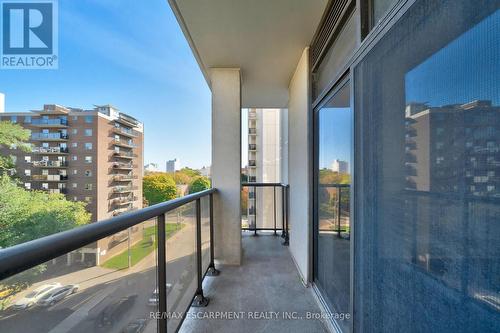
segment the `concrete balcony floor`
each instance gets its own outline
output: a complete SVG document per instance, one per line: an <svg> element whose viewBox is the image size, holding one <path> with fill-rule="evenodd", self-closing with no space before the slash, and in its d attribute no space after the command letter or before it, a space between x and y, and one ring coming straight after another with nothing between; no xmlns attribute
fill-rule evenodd
<svg viewBox="0 0 500 333"><path fill-rule="evenodd" d="M251 332L270 332L275 333L284 332L289 333L296 332L305 333L326 332L321 320L309 319L292 319L284 318L284 313L294 313L298 316L305 317L307 312L320 314L320 310L314 298L312 289L304 287L289 252L288 248L281 245L282 238L273 236L263 235L259 237L252 237L250 233L244 233L242 237L243 255L241 266L222 266L217 268L222 272L218 277L206 277L204 285L205 296L210 297L210 304L205 308L191 308L189 313L180 330L181 333L196 332L240 333ZM271 312L278 313L276 318L267 320L250 318L249 312L258 312L260 316L264 312ZM229 312L236 313L242 313L241 319L216 319L207 317Z"/></svg>

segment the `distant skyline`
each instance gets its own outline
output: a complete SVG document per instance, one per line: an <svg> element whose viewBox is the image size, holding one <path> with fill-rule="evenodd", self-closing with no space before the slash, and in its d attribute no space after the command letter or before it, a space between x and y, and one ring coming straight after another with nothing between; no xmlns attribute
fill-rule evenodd
<svg viewBox="0 0 500 333"><path fill-rule="evenodd" d="M179 158L185 167L200 168L211 164L211 94L197 63L166 0L151 0L146 7L140 1L124 0L119 2L103 0L89 0L84 2L74 1L59 1L59 70L0 70L0 92L5 94L6 112L22 112L42 108L43 104L56 104L86 109L91 109L94 104L111 104L143 122L145 127L144 164L157 163L164 166L167 160Z"/></svg>

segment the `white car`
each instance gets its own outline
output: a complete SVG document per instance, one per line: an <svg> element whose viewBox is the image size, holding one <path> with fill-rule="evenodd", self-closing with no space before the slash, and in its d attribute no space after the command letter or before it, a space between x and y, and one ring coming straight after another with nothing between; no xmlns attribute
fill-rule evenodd
<svg viewBox="0 0 500 333"><path fill-rule="evenodd" d="M61 283L52 283L50 284L46 284L41 286L30 292L26 295L20 299L15 302L11 307L12 309L17 310L26 309L32 306L41 298L46 294L55 289L61 287Z"/></svg>
<svg viewBox="0 0 500 333"><path fill-rule="evenodd" d="M54 289L50 291L44 295L38 300L36 304L40 306L51 306L63 299L67 296L73 294L77 291L79 286L77 285L68 285Z"/></svg>

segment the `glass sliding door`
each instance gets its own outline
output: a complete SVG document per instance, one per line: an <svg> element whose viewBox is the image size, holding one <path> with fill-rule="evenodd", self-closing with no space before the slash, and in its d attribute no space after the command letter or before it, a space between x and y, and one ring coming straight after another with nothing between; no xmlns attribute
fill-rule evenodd
<svg viewBox="0 0 500 333"><path fill-rule="evenodd" d="M350 88L348 82L344 82L333 94L325 104L315 111L315 208L314 239L314 281L332 312L346 315L350 310L350 238L351 233L350 202L352 131L352 110L350 104ZM345 319L337 321L344 331L348 331L351 323Z"/></svg>

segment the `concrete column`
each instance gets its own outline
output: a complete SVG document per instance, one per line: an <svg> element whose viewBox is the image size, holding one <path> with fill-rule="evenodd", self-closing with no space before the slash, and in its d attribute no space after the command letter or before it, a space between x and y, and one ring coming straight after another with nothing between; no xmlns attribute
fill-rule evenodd
<svg viewBox="0 0 500 333"><path fill-rule="evenodd" d="M290 250L293 258L305 283L310 282L311 256L312 211L311 198L311 175L312 121L310 106L309 49L305 48L289 86L288 125L288 176L290 188L290 214L289 218L290 232Z"/></svg>
<svg viewBox="0 0 500 333"><path fill-rule="evenodd" d="M222 264L238 265L241 263L241 207L240 198L241 184L240 180L241 166L241 103L240 70L232 68L217 68L211 70L212 108L212 185L220 191L214 198L214 227L215 259Z"/></svg>

